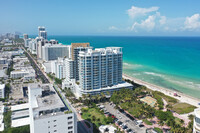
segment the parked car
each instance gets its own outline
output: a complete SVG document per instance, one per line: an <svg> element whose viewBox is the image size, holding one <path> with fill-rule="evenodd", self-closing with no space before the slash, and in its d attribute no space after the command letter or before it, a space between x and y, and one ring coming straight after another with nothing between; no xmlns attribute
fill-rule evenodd
<svg viewBox="0 0 200 133"><path fill-rule="evenodd" d="M116 118L113 114L112 117L112 118Z"/></svg>
<svg viewBox="0 0 200 133"><path fill-rule="evenodd" d="M113 122L115 123L119 120L117 118L114 118Z"/></svg>
<svg viewBox="0 0 200 133"><path fill-rule="evenodd" d="M129 129L125 132L130 133L135 133L135 131L131 129Z"/></svg>
<svg viewBox="0 0 200 133"><path fill-rule="evenodd" d="M116 123L120 126L122 124L124 124L120 121L119 121Z"/></svg>

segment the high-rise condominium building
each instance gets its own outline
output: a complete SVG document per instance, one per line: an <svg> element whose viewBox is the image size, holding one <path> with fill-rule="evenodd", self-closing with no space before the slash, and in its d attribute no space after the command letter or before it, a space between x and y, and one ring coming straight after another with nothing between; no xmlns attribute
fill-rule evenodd
<svg viewBox="0 0 200 133"><path fill-rule="evenodd" d="M29 94L29 102L30 128L30 133L77 133L77 121L75 113L70 109L68 105L62 101L58 95L54 90L52 85L45 85L41 86L37 84L30 84L28 88Z"/></svg>
<svg viewBox="0 0 200 133"><path fill-rule="evenodd" d="M45 31L45 27L43 27L39 26L38 29L38 36L40 37L44 37L42 38L47 39L47 32Z"/></svg>
<svg viewBox="0 0 200 133"><path fill-rule="evenodd" d="M77 90L76 92L80 95L89 93L92 94L109 91L112 92L119 89L124 88L132 88L132 85L123 81L122 80L122 58L123 54L122 52L122 48L118 47L108 47L106 48L101 48L93 50L94 49L87 49L89 50L79 52L79 80L80 84L78 88L76 85Z"/></svg>
<svg viewBox="0 0 200 133"><path fill-rule="evenodd" d="M19 39L19 35L14 35L14 39Z"/></svg>
<svg viewBox="0 0 200 133"><path fill-rule="evenodd" d="M193 124L193 133L200 133L200 108L198 108L194 110L194 114L195 116Z"/></svg>
<svg viewBox="0 0 200 133"><path fill-rule="evenodd" d="M77 60L79 60L78 56L79 58L79 52L81 51L85 51L89 48L91 48L89 43L71 43L71 57L74 62L74 76L75 80L79 80L79 63L78 65L79 61Z"/></svg>
<svg viewBox="0 0 200 133"><path fill-rule="evenodd" d="M116 85L122 82L122 48L114 47L108 47L104 49L94 49L96 50L89 49L85 52L81 52L79 53L79 57L80 81L80 85L82 89L87 90L104 88L104 87Z"/></svg>
<svg viewBox="0 0 200 133"><path fill-rule="evenodd" d="M55 60L59 59L57 58L60 57L65 57L69 58L70 50L70 46L66 45L56 44L55 45L49 44L45 44L45 46L42 46L42 59L46 61Z"/></svg>
<svg viewBox="0 0 200 133"><path fill-rule="evenodd" d="M45 31L40 31L39 36L40 37L44 37L42 38L47 39L47 32Z"/></svg>
<svg viewBox="0 0 200 133"><path fill-rule="evenodd" d="M28 34L25 34L23 35L24 39L28 39Z"/></svg>
<svg viewBox="0 0 200 133"><path fill-rule="evenodd" d="M45 27L43 26L39 26L38 29L38 37L40 32L41 31L45 31Z"/></svg>
<svg viewBox="0 0 200 133"><path fill-rule="evenodd" d="M45 40L42 38L36 38L37 46L37 56L40 60L42 57L42 48L45 44Z"/></svg>
<svg viewBox="0 0 200 133"><path fill-rule="evenodd" d="M74 61L72 59L66 58L64 61L64 66L65 78L67 81L71 81L69 80L74 79Z"/></svg>

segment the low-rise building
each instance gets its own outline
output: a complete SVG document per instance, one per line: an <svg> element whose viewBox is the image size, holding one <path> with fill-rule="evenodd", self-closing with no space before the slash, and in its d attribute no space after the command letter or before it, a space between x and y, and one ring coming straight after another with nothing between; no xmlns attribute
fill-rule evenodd
<svg viewBox="0 0 200 133"><path fill-rule="evenodd" d="M35 78L35 70L32 68L23 68L25 69L20 69L12 71L11 72L10 76L11 74L11 78L15 79L18 78L24 78L24 80L34 80Z"/></svg>
<svg viewBox="0 0 200 133"><path fill-rule="evenodd" d="M70 109L68 105L61 100L57 93L54 90L52 85L41 86L37 84L30 84L28 88L29 92L29 101L30 108L29 106L30 118L30 133L77 133L77 122L75 113Z"/></svg>

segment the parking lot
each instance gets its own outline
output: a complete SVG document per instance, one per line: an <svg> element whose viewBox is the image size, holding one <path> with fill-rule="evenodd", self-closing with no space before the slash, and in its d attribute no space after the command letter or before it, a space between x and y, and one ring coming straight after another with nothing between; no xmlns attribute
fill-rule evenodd
<svg viewBox="0 0 200 133"><path fill-rule="evenodd" d="M135 119L134 121L133 117L132 120L128 117L127 118L127 114L119 111L120 110L115 109L113 104L110 105L110 103L106 103L108 104L105 104L105 107L106 111L114 115L118 120L119 121L115 123L118 125L122 125L119 127L124 127L125 124L127 128L124 129L127 129L124 131L129 132L127 131L129 128L130 130L131 128L130 133L144 133L146 132L146 128L142 126L141 128ZM119 122L120 121L122 122Z"/></svg>

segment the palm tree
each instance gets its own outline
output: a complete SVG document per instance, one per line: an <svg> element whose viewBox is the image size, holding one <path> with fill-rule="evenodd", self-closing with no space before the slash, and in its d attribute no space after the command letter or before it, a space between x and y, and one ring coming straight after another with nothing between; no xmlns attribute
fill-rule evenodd
<svg viewBox="0 0 200 133"><path fill-rule="evenodd" d="M91 98L91 99L94 103L96 100L96 96L94 94Z"/></svg>
<svg viewBox="0 0 200 133"><path fill-rule="evenodd" d="M97 98L97 102L100 102L101 101L101 97L98 93Z"/></svg>
<svg viewBox="0 0 200 133"><path fill-rule="evenodd" d="M104 101L105 97L105 95L102 91L101 93L102 98Z"/></svg>
<svg viewBox="0 0 200 133"><path fill-rule="evenodd" d="M86 99L86 95L84 94L82 94L83 101L84 100Z"/></svg>

